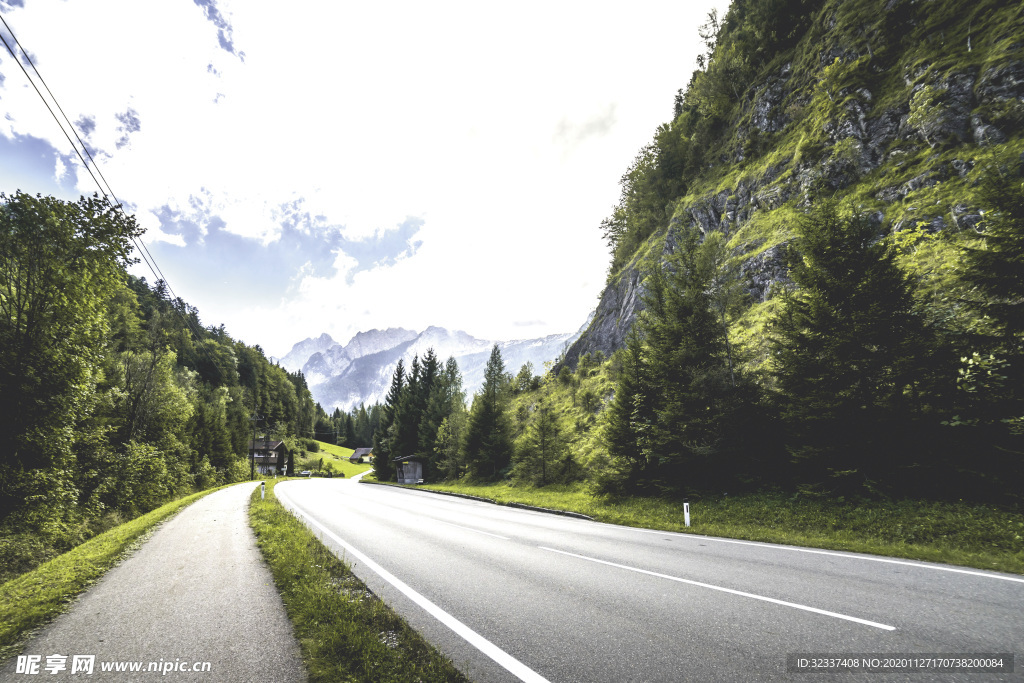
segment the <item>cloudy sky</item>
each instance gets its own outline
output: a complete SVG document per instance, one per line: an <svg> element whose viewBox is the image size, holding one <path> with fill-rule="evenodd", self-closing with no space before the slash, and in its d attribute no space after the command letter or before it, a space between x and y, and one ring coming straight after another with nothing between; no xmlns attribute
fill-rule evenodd
<svg viewBox="0 0 1024 683"><path fill-rule="evenodd" d="M224 324L232 335L279 357L295 342L326 331L343 343L359 330L397 326L420 330L435 324L490 339L519 339L577 330L598 302L609 258L598 227L618 198L618 179L658 125L670 120L674 93L688 81L700 47L697 29L712 6L724 11L725 0L597 2L547 0L515 2L297 0L287 3L246 0L0 0L0 11L93 155L112 190L147 230L143 239L176 293L198 309L204 325ZM0 190L50 194L70 200L97 188L13 57L0 45ZM141 263L133 272L155 280Z"/></svg>

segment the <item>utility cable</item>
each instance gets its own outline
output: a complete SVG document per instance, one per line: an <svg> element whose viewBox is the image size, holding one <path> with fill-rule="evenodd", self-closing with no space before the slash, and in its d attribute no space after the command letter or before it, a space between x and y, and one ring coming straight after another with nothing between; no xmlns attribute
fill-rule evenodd
<svg viewBox="0 0 1024 683"><path fill-rule="evenodd" d="M122 205L87 147L32 60L28 52L18 39L4 17L0 14L0 20L29 64L80 145L82 150L75 143L40 90L3 34L0 32L0 39L22 71L52 116L87 171L103 195L104 200L113 210L118 211L127 219L127 215ZM183 301L174 291L152 254L140 238L132 236L131 239L143 261L149 268L154 277L163 282L174 299ZM172 304L172 306L196 340L197 344L210 362L215 365L215 361L205 346L201 335L188 317ZM91 168L85 159L86 155L92 163Z"/></svg>

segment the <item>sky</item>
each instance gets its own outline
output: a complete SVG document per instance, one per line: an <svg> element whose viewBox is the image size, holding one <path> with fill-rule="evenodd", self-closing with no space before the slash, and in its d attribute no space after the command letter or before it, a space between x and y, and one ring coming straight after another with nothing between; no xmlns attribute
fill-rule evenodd
<svg viewBox="0 0 1024 683"><path fill-rule="evenodd" d="M725 0L595 2L547 0L514 2L296 0L287 3L244 0L0 0L0 12L88 148L113 193L146 230L142 239L175 293L197 308L204 326L225 326L230 335L280 358L298 341L326 332L343 344L358 331L399 327L421 331L432 324L494 340L526 339L578 330L599 302L610 258L599 227L619 198L619 180L637 153L671 117L675 93L688 82L702 46L696 31L712 7L725 11ZM98 188L14 58L0 45L0 191L40 193L73 200ZM142 262L130 270L152 283L156 276Z"/></svg>

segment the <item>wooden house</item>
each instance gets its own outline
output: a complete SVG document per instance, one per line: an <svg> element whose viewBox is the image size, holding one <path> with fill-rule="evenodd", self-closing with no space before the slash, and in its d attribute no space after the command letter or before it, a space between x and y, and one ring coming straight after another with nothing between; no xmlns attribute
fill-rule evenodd
<svg viewBox="0 0 1024 683"><path fill-rule="evenodd" d="M372 459L372 448L356 448L349 458L350 463L357 463L370 462Z"/></svg>
<svg viewBox="0 0 1024 683"><path fill-rule="evenodd" d="M284 474L287 466L287 448L283 441L275 440L256 440L250 442L249 455L255 462L256 470L261 474Z"/></svg>

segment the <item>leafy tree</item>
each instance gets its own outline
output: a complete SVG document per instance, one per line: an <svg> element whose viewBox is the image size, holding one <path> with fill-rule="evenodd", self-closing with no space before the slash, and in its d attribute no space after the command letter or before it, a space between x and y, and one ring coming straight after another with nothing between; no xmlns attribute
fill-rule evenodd
<svg viewBox="0 0 1024 683"><path fill-rule="evenodd" d="M534 390L539 387L539 381L534 373L534 368L532 362L527 361L521 367L514 380L514 389L516 393L524 393L528 391Z"/></svg>
<svg viewBox="0 0 1024 683"><path fill-rule="evenodd" d="M93 412L98 370L108 331L107 304L124 284L124 269L129 262L132 239L142 233L135 221L96 197L70 202L18 193L0 196L0 416L0 432L7 438L0 466L0 520L18 511L24 524L47 533L57 531L61 520L78 501L74 483L76 430Z"/></svg>
<svg viewBox="0 0 1024 683"><path fill-rule="evenodd" d="M463 443L468 414L463 405L461 410L453 412L442 420L435 441L435 459L439 471L445 480L456 480L462 477L466 471Z"/></svg>

